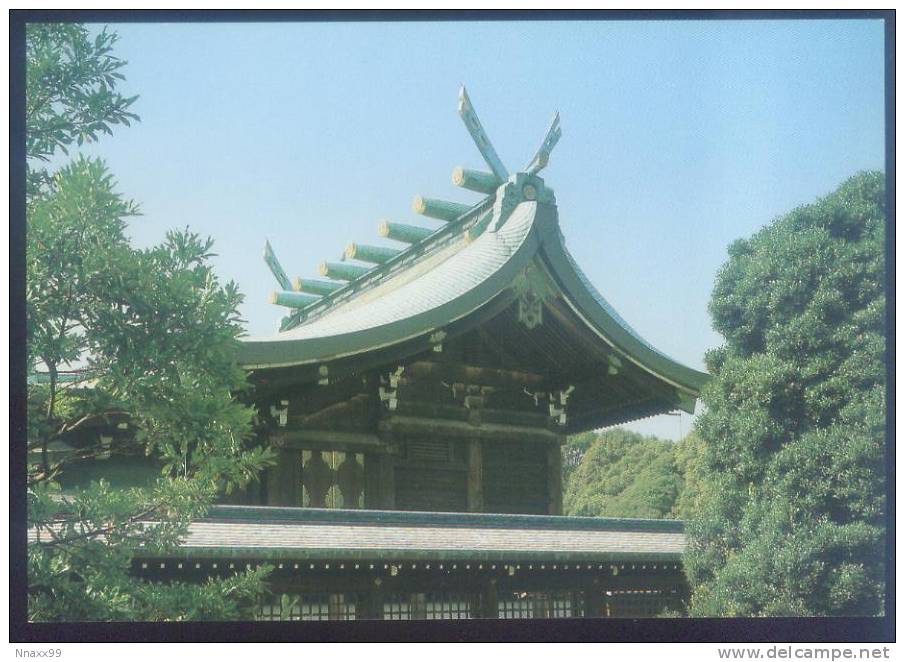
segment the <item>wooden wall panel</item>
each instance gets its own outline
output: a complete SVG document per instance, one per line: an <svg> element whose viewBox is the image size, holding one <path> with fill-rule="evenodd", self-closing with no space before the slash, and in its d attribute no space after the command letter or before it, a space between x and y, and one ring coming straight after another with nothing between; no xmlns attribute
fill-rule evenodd
<svg viewBox="0 0 905 662"><path fill-rule="evenodd" d="M396 467L395 473L396 493L396 508L403 510L447 511L462 512L467 510L466 472L461 470L401 465Z"/></svg>
<svg viewBox="0 0 905 662"><path fill-rule="evenodd" d="M484 488L484 512L547 514L549 501L548 494L547 449L545 445L513 442L500 442L483 444L484 468L483 472Z"/></svg>
<svg viewBox="0 0 905 662"><path fill-rule="evenodd" d="M267 493L267 505L280 506L301 506L301 452L293 449L279 449L277 456L277 464L267 471L266 485Z"/></svg>

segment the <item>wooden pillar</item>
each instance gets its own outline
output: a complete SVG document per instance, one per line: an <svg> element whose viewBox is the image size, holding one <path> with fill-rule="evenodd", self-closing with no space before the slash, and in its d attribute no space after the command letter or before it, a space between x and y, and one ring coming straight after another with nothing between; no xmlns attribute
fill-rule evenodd
<svg viewBox="0 0 905 662"><path fill-rule="evenodd" d="M426 601L426 597L424 593L413 593L410 600L411 608L411 618L414 620L427 620Z"/></svg>
<svg viewBox="0 0 905 662"><path fill-rule="evenodd" d="M493 619L499 618L497 590L497 584L496 579L490 579L488 583L485 585L484 590L481 596L481 612L480 617L484 618Z"/></svg>
<svg viewBox="0 0 905 662"><path fill-rule="evenodd" d="M379 479L380 507L384 509L395 509L395 478L394 457L388 454L381 454L379 460Z"/></svg>
<svg viewBox="0 0 905 662"><path fill-rule="evenodd" d="M556 443L552 443L548 445L547 458L547 474L548 496L548 514L553 515L562 515L562 458L560 445Z"/></svg>
<svg viewBox="0 0 905 662"><path fill-rule="evenodd" d="M247 505L261 505L265 503L264 494L264 485L261 479L259 478L250 482L246 487L244 491L245 495L245 499L244 503Z"/></svg>
<svg viewBox="0 0 905 662"><path fill-rule="evenodd" d="M550 618L550 611L552 607L551 600L548 595L542 593L541 595L536 595L531 598L531 618Z"/></svg>
<svg viewBox="0 0 905 662"><path fill-rule="evenodd" d="M275 506L301 506L301 475L302 467L301 452L293 449L279 449L277 453L277 464L269 469L267 475L267 504Z"/></svg>
<svg viewBox="0 0 905 662"><path fill-rule="evenodd" d="M589 618L604 616L603 609L603 597L601 584L599 578L594 578L592 582L583 589L583 596L584 606L583 604L584 617Z"/></svg>
<svg viewBox="0 0 905 662"><path fill-rule="evenodd" d="M380 454L366 453L364 459L364 501L366 509L379 509L383 507L381 500L380 487Z"/></svg>
<svg viewBox="0 0 905 662"><path fill-rule="evenodd" d="M677 588L677 592L674 598L674 603L669 607L678 611L684 615L687 615L688 607L691 597L690 587L684 574L679 572L676 583Z"/></svg>
<svg viewBox="0 0 905 662"><path fill-rule="evenodd" d="M359 618L363 619L378 620L383 620L383 599L382 580L376 577L373 581L373 585L370 590L366 591L359 606L360 612Z"/></svg>
<svg viewBox="0 0 905 662"><path fill-rule="evenodd" d="M468 447L467 504L469 512L483 512L484 508L483 487L483 461L482 442L479 440L468 440Z"/></svg>

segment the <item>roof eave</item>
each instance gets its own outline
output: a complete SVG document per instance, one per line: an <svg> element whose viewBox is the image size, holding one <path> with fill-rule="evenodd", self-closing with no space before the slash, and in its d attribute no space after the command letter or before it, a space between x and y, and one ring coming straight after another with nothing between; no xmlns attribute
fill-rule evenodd
<svg viewBox="0 0 905 662"><path fill-rule="evenodd" d="M688 367L655 350L621 324L600 302L601 296L585 284L586 279L578 271L565 246L558 225L542 228L540 255L563 295L563 299L585 326L624 357L642 369L673 386L683 394L676 402L676 407L693 413L695 401L704 386L710 378L709 374Z"/></svg>

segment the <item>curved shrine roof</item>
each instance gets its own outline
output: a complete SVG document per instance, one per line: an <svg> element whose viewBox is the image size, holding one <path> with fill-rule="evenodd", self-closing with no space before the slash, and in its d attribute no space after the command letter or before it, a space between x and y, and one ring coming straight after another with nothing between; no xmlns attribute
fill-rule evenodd
<svg viewBox="0 0 905 662"><path fill-rule="evenodd" d="M545 164L559 136L558 115L528 170L510 176L501 171L494 151L487 163L496 167L492 173L456 169L454 182L488 194L475 206L416 198L416 211L447 222L438 230L398 225L398 233L389 237L411 244L403 249L351 245L345 256L360 260L368 258L377 265L324 264L321 271L337 282L312 282L306 291L299 280L295 289L319 295L289 292L275 293L274 301L294 308L275 335L242 339L239 362L247 369L260 370L309 365L326 365L339 359L352 358L420 339L422 350L436 336L464 332L480 324L480 311L504 294L538 287L537 274L541 274L541 299L563 301L591 337L614 356L617 364L626 360L693 401L709 376L679 363L653 347L623 319L589 281L566 248L559 224L554 195L537 173ZM479 148L490 145L478 122L465 116L473 111L465 95L459 109ZM285 289L288 279L269 247L264 255L274 274Z"/></svg>
<svg viewBox="0 0 905 662"><path fill-rule="evenodd" d="M473 241L467 241L465 229L444 246L415 260L408 267L397 270L358 291L352 289L331 307L292 328L270 336L244 339L239 361L248 369L264 369L324 362L369 351L435 332L473 312L511 286L532 260L540 260L560 287L560 294L601 340L641 367L696 396L708 376L678 363L649 344L620 316L588 280L564 246L554 204L522 200L497 230L490 228Z"/></svg>

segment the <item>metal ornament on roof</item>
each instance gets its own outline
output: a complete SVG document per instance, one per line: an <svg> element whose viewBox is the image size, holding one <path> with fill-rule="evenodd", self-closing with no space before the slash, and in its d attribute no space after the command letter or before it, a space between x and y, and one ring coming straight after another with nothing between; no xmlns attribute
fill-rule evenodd
<svg viewBox="0 0 905 662"><path fill-rule="evenodd" d="M418 196L414 199L413 210L418 214L452 226L471 216L476 208L486 209L465 234L466 241L472 241L485 231L496 231L508 218L517 205L524 200L553 201L553 194L537 175L549 162L550 154L562 135L559 114L555 113L541 144L523 171L511 175L501 160L478 117L466 90L462 85L458 98L458 113L490 172L457 167L453 170L452 182L457 186L486 196L477 206ZM378 236L409 245L403 249L354 243L348 243L339 262L323 261L318 268L321 279L295 277L291 282L268 241L265 245L264 260L281 289L270 294L271 303L294 310L285 320L280 329L290 328L303 320L309 310L341 297L361 283L411 256L415 249L442 230L384 220L378 226Z"/></svg>

